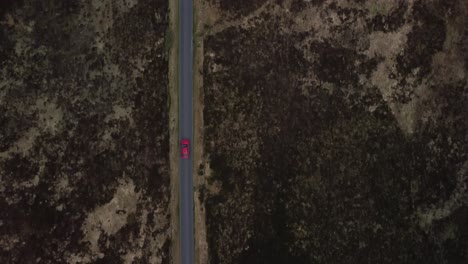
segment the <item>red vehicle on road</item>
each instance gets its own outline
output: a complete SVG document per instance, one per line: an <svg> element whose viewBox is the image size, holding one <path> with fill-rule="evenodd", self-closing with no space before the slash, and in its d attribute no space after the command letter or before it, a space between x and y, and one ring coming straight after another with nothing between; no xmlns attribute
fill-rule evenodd
<svg viewBox="0 0 468 264"><path fill-rule="evenodd" d="M190 146L190 141L187 139L182 139L181 142L181 158L184 159L188 159L190 155L190 150L189 152Z"/></svg>

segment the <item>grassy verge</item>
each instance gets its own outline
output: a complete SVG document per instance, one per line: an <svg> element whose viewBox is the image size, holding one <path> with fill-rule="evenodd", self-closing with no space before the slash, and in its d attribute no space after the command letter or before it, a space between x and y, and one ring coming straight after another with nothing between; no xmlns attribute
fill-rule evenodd
<svg viewBox="0 0 468 264"><path fill-rule="evenodd" d="M194 146L193 155L194 159L193 172L199 172L199 165L204 164L203 145L203 78L202 74L203 62L203 41L204 37L203 30L204 20L203 13L205 11L201 0L194 0L193 42L193 57L194 55L193 66L194 72L193 81L194 85L193 90L194 99L193 103L194 107ZM204 185L205 174L194 173L194 207L195 257L195 264L204 264L208 263L208 248L206 238L206 234L205 211L203 202L200 198L200 191Z"/></svg>
<svg viewBox="0 0 468 264"><path fill-rule="evenodd" d="M169 118L170 140L170 167L171 189L171 200L170 204L171 208L171 223L172 231L171 235L173 241L171 250L172 258L172 263L180 263L180 249L179 214L179 162L177 153L178 149L179 121L179 77L179 48L179 1L177 0L171 1L169 3L169 26L166 32L165 47L165 51L168 57L169 65L168 64L169 84L168 90L169 96Z"/></svg>

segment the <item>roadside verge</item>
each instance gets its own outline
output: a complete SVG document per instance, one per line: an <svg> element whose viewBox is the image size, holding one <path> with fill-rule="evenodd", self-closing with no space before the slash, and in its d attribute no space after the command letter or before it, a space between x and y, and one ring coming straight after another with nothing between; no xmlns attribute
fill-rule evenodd
<svg viewBox="0 0 468 264"><path fill-rule="evenodd" d="M178 141L179 129L178 125L179 107L179 80L178 76L179 68L179 53L178 49L179 45L179 0L169 1L169 27L167 31L166 42L168 54L169 58L168 57L169 93L169 113L170 147L169 155L170 161L170 178L171 198L170 202L172 246L171 251L172 259L172 263L180 263L180 243L179 220L179 178Z"/></svg>
<svg viewBox="0 0 468 264"><path fill-rule="evenodd" d="M194 146L193 155L194 161L193 165L194 177L194 212L195 260L195 264L208 264L208 249L206 229L205 212L204 202L200 198L200 190L205 186L205 178L202 171L205 166L203 147L204 146L203 139L203 109L204 105L203 82L203 53L204 24L203 13L204 9L202 0L194 0L194 66L194 79L193 83L194 95L193 103L194 107Z"/></svg>

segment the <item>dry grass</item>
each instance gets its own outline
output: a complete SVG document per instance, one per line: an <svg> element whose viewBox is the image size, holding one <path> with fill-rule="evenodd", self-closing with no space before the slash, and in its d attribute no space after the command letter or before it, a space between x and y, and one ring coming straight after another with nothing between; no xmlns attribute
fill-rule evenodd
<svg viewBox="0 0 468 264"><path fill-rule="evenodd" d="M178 8L179 10L178 1L169 1L169 10L170 34L172 34L172 44L170 48L169 57L169 101L170 106L169 111L170 147L170 166L171 198L170 202L171 224L171 236L173 241L171 250L172 258L172 263L179 263L179 213L178 209L179 197L179 179L178 152L178 95L178 62L179 58L178 53L179 38L178 29Z"/></svg>

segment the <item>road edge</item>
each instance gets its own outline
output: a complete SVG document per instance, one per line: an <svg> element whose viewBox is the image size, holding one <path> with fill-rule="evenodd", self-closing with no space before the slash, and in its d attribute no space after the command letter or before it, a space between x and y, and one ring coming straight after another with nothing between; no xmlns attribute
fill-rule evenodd
<svg viewBox="0 0 468 264"><path fill-rule="evenodd" d="M172 241L171 248L172 263L176 264L180 263L180 239L179 216L179 170L178 147L179 123L179 49L179 1L174 1L168 0L169 4L169 24L168 33L171 40L168 54L169 58L168 60L169 94L169 127L170 133L169 137L170 143L169 153L170 165L170 186L171 190L170 207L171 221L170 219Z"/></svg>
<svg viewBox="0 0 468 264"><path fill-rule="evenodd" d="M205 183L204 174L200 168L200 166L206 167L203 149L204 145L203 138L203 131L204 127L203 118L204 94L203 87L203 41L204 37L203 30L204 26L203 11L203 0L194 0L194 57L194 71L193 82L194 96L193 100L194 112L194 160L193 164L194 178L194 231L195 243L194 247L195 253L195 264L207 264L209 259L208 254L208 250L205 208L204 203L200 198L200 191L204 186Z"/></svg>

